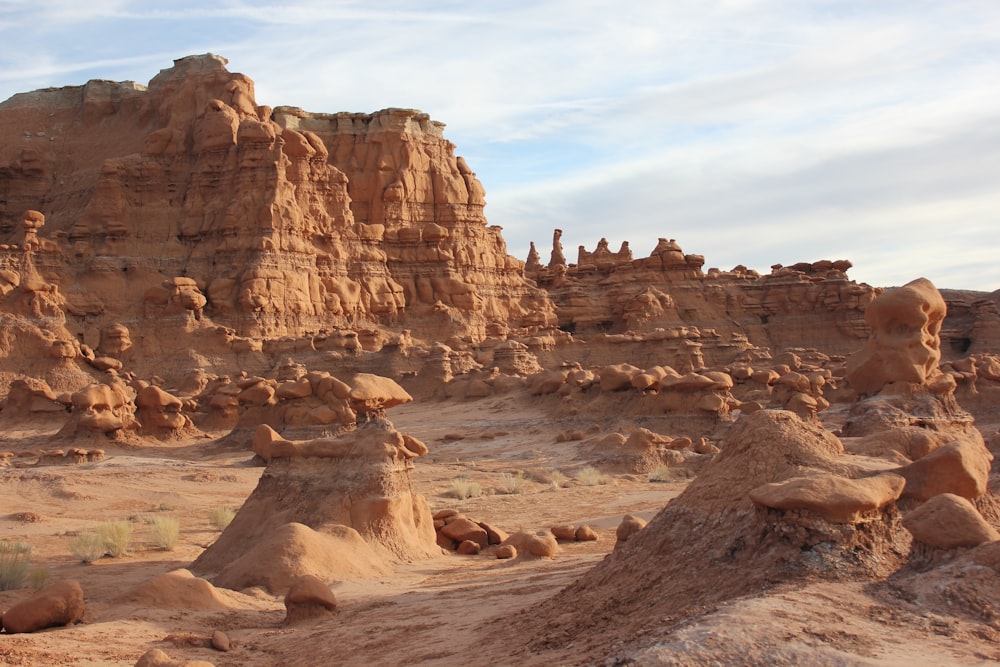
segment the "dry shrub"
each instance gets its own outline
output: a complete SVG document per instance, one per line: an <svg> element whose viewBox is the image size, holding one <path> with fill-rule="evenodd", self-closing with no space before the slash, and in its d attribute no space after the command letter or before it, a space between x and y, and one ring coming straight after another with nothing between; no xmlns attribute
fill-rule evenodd
<svg viewBox="0 0 1000 667"><path fill-rule="evenodd" d="M127 554L133 531L133 526L131 522L123 519L123 520L112 521L101 524L98 528L97 533L103 541L106 553L112 557L117 558Z"/></svg>
<svg viewBox="0 0 1000 667"><path fill-rule="evenodd" d="M236 515L236 511L228 507L215 507L210 513L210 522L220 531L224 530L232 521Z"/></svg>
<svg viewBox="0 0 1000 667"><path fill-rule="evenodd" d="M605 475L595 467L589 466L578 470L575 475L576 480L586 486L593 486L606 484L607 480Z"/></svg>
<svg viewBox="0 0 1000 667"><path fill-rule="evenodd" d="M456 498L462 500L473 497L478 497L482 495L482 489L481 485L466 478L459 477L452 481L449 490L451 495Z"/></svg>
<svg viewBox="0 0 1000 667"><path fill-rule="evenodd" d="M106 552L106 549L103 537L95 532L84 532L79 535L71 542L70 547L71 552L84 563L90 563L104 556Z"/></svg>
<svg viewBox="0 0 1000 667"><path fill-rule="evenodd" d="M0 590L8 590L20 588L23 584L26 577L30 560L31 547L28 543L3 540L0 544Z"/></svg>
<svg viewBox="0 0 1000 667"><path fill-rule="evenodd" d="M168 551L172 551L176 545L179 537L179 518L168 516L156 516L152 518L150 523L152 540L155 546L162 550Z"/></svg>
<svg viewBox="0 0 1000 667"><path fill-rule="evenodd" d="M525 490L528 481L522 472L515 473L501 473L500 483L498 487L501 492L507 494L518 494Z"/></svg>

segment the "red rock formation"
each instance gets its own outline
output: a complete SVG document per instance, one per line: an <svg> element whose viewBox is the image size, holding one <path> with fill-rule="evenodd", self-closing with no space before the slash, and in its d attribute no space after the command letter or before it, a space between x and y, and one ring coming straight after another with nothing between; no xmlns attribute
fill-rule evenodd
<svg viewBox="0 0 1000 667"><path fill-rule="evenodd" d="M244 339L309 338L338 328L410 325L420 336L484 338L489 326L531 332L556 320L545 294L524 280L521 262L507 255L499 227L486 226L483 187L441 132L443 125L416 111L391 109L369 114L310 114L296 109L257 107L251 79L226 71L224 58L208 55L182 58L151 80L149 87L102 82L19 95L0 105L0 132L31 132L0 148L3 194L0 198L0 235L17 236L22 218L30 222L22 246L32 254L43 283L26 285L19 249L0 251L0 277L9 302L15 291L45 309L40 293L45 284L64 285L70 337L97 343L97 331L114 323L124 324L141 344L137 362L171 354L178 346L236 352ZM47 239L40 238L35 218L24 218L23 211L40 207L48 213ZM232 332L226 339L217 337L218 324Z"/></svg>

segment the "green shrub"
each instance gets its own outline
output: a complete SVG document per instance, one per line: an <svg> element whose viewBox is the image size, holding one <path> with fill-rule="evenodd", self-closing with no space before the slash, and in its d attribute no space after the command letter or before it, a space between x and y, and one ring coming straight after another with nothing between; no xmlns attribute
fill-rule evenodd
<svg viewBox="0 0 1000 667"><path fill-rule="evenodd" d="M220 531L224 530L232 521L237 513L230 507L215 507L210 513L210 522Z"/></svg>
<svg viewBox="0 0 1000 667"><path fill-rule="evenodd" d="M112 557L117 558L126 554L130 543L133 531L133 526L131 522L123 519L124 520L111 521L100 525L97 530L98 534L104 542L105 552Z"/></svg>
<svg viewBox="0 0 1000 667"><path fill-rule="evenodd" d="M150 521L152 541L157 548L167 551L172 551L176 545L179 535L179 527L180 523L178 518L170 516L155 516Z"/></svg>
<svg viewBox="0 0 1000 667"><path fill-rule="evenodd" d="M26 577L30 560L31 547L28 543L3 540L0 544L0 590L8 590L20 588L23 584Z"/></svg>
<svg viewBox="0 0 1000 667"><path fill-rule="evenodd" d="M453 479L450 486L450 492L453 497L462 500L473 497L478 497L482 495L482 490L481 485L466 478L460 478Z"/></svg>
<svg viewBox="0 0 1000 667"><path fill-rule="evenodd" d="M103 537L97 533L88 531L80 534L71 542L70 547L71 553L85 563L90 563L103 557L107 551Z"/></svg>
<svg viewBox="0 0 1000 667"><path fill-rule="evenodd" d="M589 486L602 485L607 483L606 476L596 468L589 466L576 471L575 477L582 485Z"/></svg>

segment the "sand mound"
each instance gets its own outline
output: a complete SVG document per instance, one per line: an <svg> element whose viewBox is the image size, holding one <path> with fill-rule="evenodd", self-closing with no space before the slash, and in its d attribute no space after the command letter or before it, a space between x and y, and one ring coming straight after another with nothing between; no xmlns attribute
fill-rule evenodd
<svg viewBox="0 0 1000 667"><path fill-rule="evenodd" d="M206 580L194 576L189 570L179 569L155 577L137 587L122 597L122 602L133 603L146 607L167 608L212 611L239 607L227 600L225 595Z"/></svg>
<svg viewBox="0 0 1000 667"><path fill-rule="evenodd" d="M311 575L325 581L365 579L390 574L391 570L386 561L375 552L354 529L343 526L329 526L321 533L299 523L289 523L278 528L258 541L240 557L225 566L214 579L217 586L235 590L261 585L272 593L286 592L294 580L303 575Z"/></svg>

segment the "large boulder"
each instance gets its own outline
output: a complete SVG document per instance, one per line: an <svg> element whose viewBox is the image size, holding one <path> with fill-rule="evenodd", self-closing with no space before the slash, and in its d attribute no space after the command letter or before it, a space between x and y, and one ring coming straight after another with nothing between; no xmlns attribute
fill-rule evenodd
<svg viewBox="0 0 1000 667"><path fill-rule="evenodd" d="M1000 539L1000 533L987 522L971 502L963 497L948 493L943 493L932 498L907 514L903 519L903 526L911 532L915 540L932 548L947 549L962 547L973 547Z"/></svg>
<svg viewBox="0 0 1000 667"><path fill-rule="evenodd" d="M56 626L64 626L76 623L83 619L85 608L83 590L77 581L67 580L50 585L22 602L16 604L4 613L2 619L2 627L9 633L23 633L32 632Z"/></svg>

